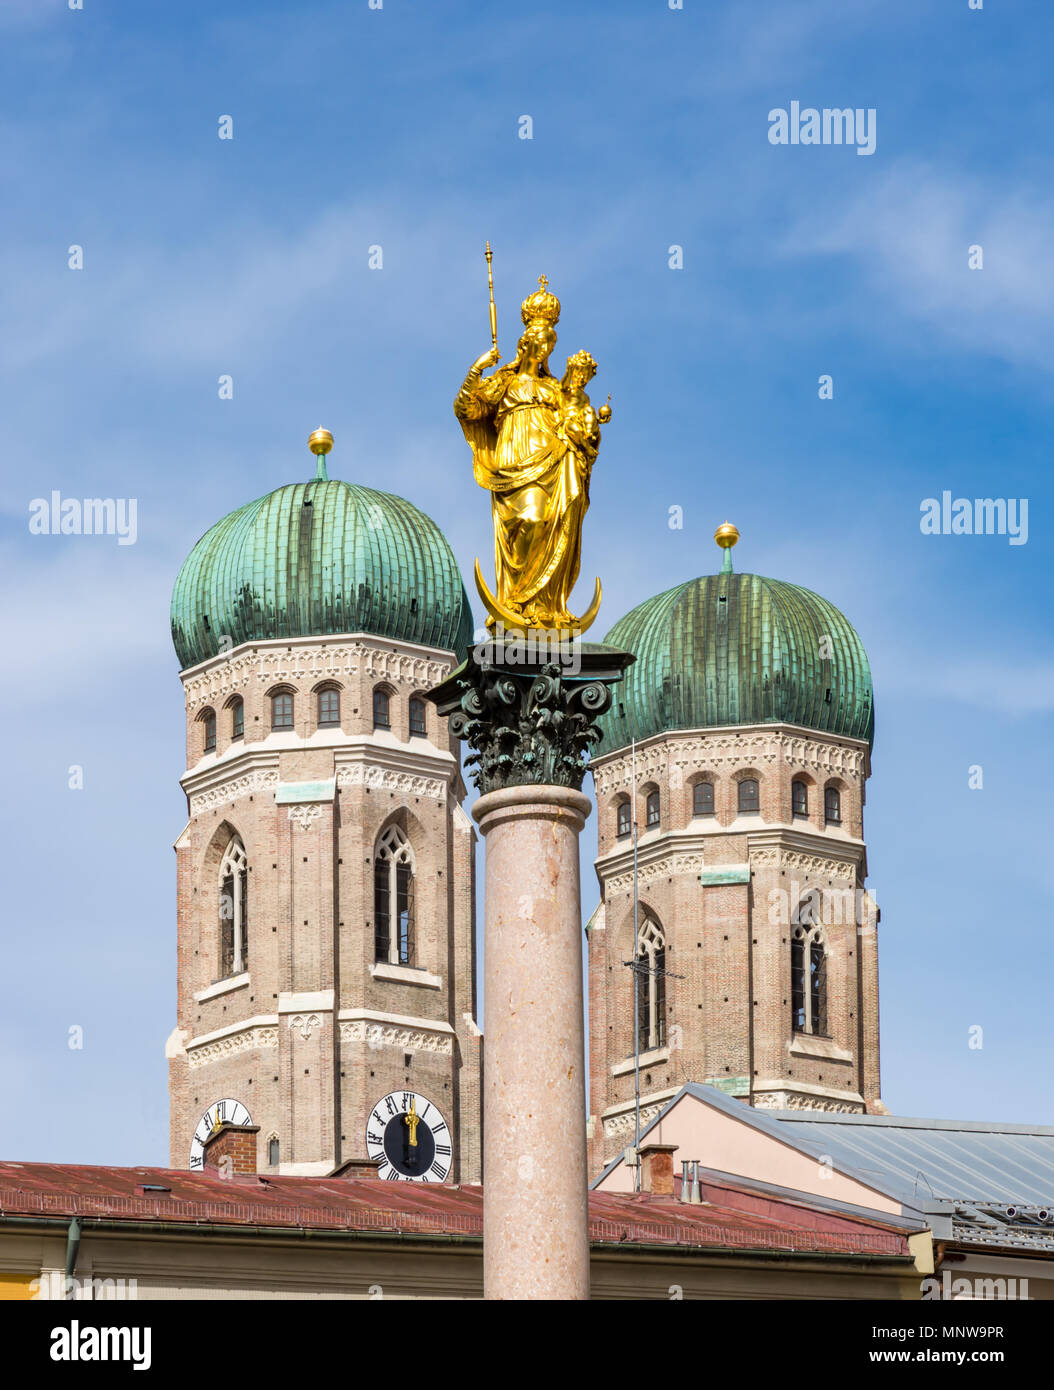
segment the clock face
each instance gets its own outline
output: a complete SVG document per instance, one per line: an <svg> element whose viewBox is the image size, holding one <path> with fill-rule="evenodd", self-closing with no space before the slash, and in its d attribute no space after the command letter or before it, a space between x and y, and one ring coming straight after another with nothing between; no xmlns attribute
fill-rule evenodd
<svg viewBox="0 0 1054 1390"><path fill-rule="evenodd" d="M202 1115L195 1129L190 1149L190 1169L198 1171L204 1169L204 1144L214 1128L225 1122L240 1125L252 1125L251 1117L246 1107L240 1102L231 1098L224 1098L210 1105Z"/></svg>
<svg viewBox="0 0 1054 1390"><path fill-rule="evenodd" d="M369 1157L381 1160L377 1175L384 1179L440 1183L447 1180L452 1164L452 1142L449 1129L439 1109L423 1095L410 1091L397 1091L389 1094L378 1102L367 1119L366 1144Z"/></svg>

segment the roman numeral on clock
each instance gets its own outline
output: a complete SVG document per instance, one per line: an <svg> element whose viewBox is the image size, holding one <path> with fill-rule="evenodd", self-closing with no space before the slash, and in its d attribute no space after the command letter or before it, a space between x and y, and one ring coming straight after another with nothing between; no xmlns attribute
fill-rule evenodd
<svg viewBox="0 0 1054 1390"><path fill-rule="evenodd" d="M440 1178L445 1177L445 1170L438 1158L432 1165L429 1172Z"/></svg>
<svg viewBox="0 0 1054 1390"><path fill-rule="evenodd" d="M437 1154L448 1156L451 1154L451 1147L448 1145L444 1145L436 1144L435 1149Z"/></svg>

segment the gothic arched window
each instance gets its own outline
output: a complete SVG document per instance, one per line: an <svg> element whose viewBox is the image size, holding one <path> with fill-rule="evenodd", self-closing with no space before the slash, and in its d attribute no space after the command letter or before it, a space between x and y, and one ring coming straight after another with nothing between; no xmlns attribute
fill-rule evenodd
<svg viewBox="0 0 1054 1390"><path fill-rule="evenodd" d="M201 718L204 725L204 752L215 751L217 739L217 726L216 713L211 709L207 709Z"/></svg>
<svg viewBox="0 0 1054 1390"><path fill-rule="evenodd" d="M277 1135L272 1135L268 1141L268 1165L271 1167L278 1167L280 1160L280 1144Z"/></svg>
<svg viewBox="0 0 1054 1390"><path fill-rule="evenodd" d="M840 792L836 787L830 786L825 789L824 798L825 823L837 825L841 823Z"/></svg>
<svg viewBox="0 0 1054 1390"><path fill-rule="evenodd" d="M617 838L626 838L632 833L631 803L627 798L618 803L616 810L616 828Z"/></svg>
<svg viewBox="0 0 1054 1390"><path fill-rule="evenodd" d="M340 691L334 687L326 687L318 692L318 716L317 721L319 726L340 726Z"/></svg>
<svg viewBox="0 0 1054 1390"><path fill-rule="evenodd" d="M649 916L639 926L637 941L637 966L635 972L638 995L639 1045L642 1052L663 1046L666 1039L665 958L665 938L660 924Z"/></svg>
<svg viewBox="0 0 1054 1390"><path fill-rule="evenodd" d="M658 791L653 791L647 794L646 803L646 828L654 828L660 825L660 795Z"/></svg>
<svg viewBox="0 0 1054 1390"><path fill-rule="evenodd" d="M232 702L231 709L231 735L233 741L244 737L244 707L243 700L239 697Z"/></svg>
<svg viewBox="0 0 1054 1390"><path fill-rule="evenodd" d="M229 843L220 864L219 879L220 942L221 946L220 979L241 973L247 968L248 958L247 918L247 857L241 840L235 835Z"/></svg>
<svg viewBox="0 0 1054 1390"><path fill-rule="evenodd" d="M751 778L746 778L739 781L738 786L738 813L755 813L759 811L759 785L757 779Z"/></svg>
<svg viewBox="0 0 1054 1390"><path fill-rule="evenodd" d="M425 701L419 697L412 697L409 702L409 731L411 736L426 736L427 732Z"/></svg>
<svg viewBox="0 0 1054 1390"><path fill-rule="evenodd" d="M407 838L397 826L391 824L379 839L374 858L374 909L375 959L393 964L412 965L415 957L414 922L414 866L413 851Z"/></svg>
<svg viewBox="0 0 1054 1390"><path fill-rule="evenodd" d="M390 697L388 692L379 686L373 693L373 722L374 728L388 729L391 727L390 720Z"/></svg>
<svg viewBox="0 0 1054 1390"><path fill-rule="evenodd" d="M808 790L806 782L800 779L795 779L792 783L792 816L808 816Z"/></svg>
<svg viewBox="0 0 1054 1390"><path fill-rule="evenodd" d="M706 780L694 783L693 792L693 816L711 816L715 814L715 791L713 782Z"/></svg>
<svg viewBox="0 0 1054 1390"><path fill-rule="evenodd" d="M822 929L818 926L808 927L799 925L794 928L791 944L791 979L792 1031L820 1035L827 1035L827 997L826 952Z"/></svg>
<svg viewBox="0 0 1054 1390"><path fill-rule="evenodd" d="M272 729L294 729L294 698L292 693L288 691L281 691L272 695L271 699L272 707Z"/></svg>

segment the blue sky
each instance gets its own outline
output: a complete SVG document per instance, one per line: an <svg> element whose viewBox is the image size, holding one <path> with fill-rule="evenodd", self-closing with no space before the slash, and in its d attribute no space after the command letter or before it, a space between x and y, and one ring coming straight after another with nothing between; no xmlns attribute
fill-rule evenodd
<svg viewBox="0 0 1054 1390"><path fill-rule="evenodd" d="M883 1096L897 1113L1053 1123L1049 986L1052 713L1050 424L1054 379L1054 203L1049 174L1051 8L1046 4L963 0L685 0L681 12L658 0L508 4L412 0L154 5L135 0L6 0L0 8L0 428L7 794L0 810L6 858L0 1022L0 1154L27 1159L122 1163L167 1161L166 1040L175 1018L174 840L184 825L182 694L166 621L172 579L196 538L223 513L311 470L304 439L321 422L337 437L330 472L411 497L445 528L465 572L488 547L489 510L449 404L466 367L489 344L483 240L492 241L501 342L508 353L519 303L544 270L564 304L558 356L586 345L601 363L593 394L614 398L585 530L583 594L599 572L606 596L598 631L647 596L718 565L711 532L727 515L741 527L736 566L808 585L840 605L861 632L873 666L878 730L866 814L871 887L881 905ZM28 502L50 494L138 498L138 541L29 535ZM999 536L922 536L919 502L941 493L1030 500L1027 545ZM768 143L768 112L791 103L877 110L877 151ZM84 766L84 790L67 789L69 765ZM834 376L834 399L818 400L820 374ZM967 268L969 246L983 245L984 270ZM369 246L383 246L384 270L368 269ZM83 246L84 269L67 268L70 245ZM220 116L233 116L234 139L217 139ZM684 530L667 528L672 505L684 508ZM66 1046L72 1025L85 1029L82 1051ZM223 373L234 377L233 400L217 397ZM667 267L672 244L683 246L683 270Z"/></svg>

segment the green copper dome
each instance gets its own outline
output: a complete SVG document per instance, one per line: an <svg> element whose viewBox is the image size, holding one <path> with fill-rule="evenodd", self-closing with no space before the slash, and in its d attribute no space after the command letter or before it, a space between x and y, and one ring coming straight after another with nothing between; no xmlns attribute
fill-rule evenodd
<svg viewBox="0 0 1054 1390"><path fill-rule="evenodd" d="M602 722L605 752L668 730L781 722L872 742L874 727L871 674L864 646L854 628L837 608L815 593L789 583L729 570L692 580L646 601L617 622L604 640L637 655Z"/></svg>
<svg viewBox="0 0 1054 1390"><path fill-rule="evenodd" d="M280 488L222 518L199 540L180 570L171 598L172 638L182 669L209 658L225 647L263 639L361 632L458 652L471 641L473 623L461 576L449 543L432 520L406 500L374 489L326 478L322 467L318 478Z"/></svg>

